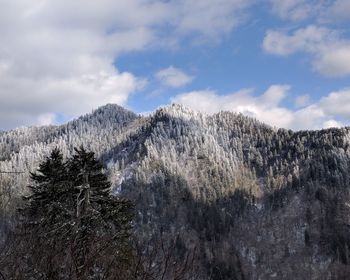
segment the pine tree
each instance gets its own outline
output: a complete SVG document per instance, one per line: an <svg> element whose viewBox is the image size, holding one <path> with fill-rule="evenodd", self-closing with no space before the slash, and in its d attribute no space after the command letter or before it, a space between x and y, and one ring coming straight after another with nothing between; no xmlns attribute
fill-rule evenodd
<svg viewBox="0 0 350 280"><path fill-rule="evenodd" d="M85 263L89 262L88 257L91 250L97 253L104 250L105 243L101 245L93 241L97 240L109 240L114 247L113 255L119 259L126 259L130 253L127 242L130 234L130 228L131 214L130 216L131 203L127 200L117 198L110 195L110 189L111 185L107 178L106 174L102 172L103 168L102 164L95 159L93 152L87 152L82 146L78 149L75 149L76 152L68 163L68 168L72 179L74 178L74 187L76 195L76 217L75 224L76 230L75 245L75 252L78 265L78 275L84 275L87 268Z"/></svg>
<svg viewBox="0 0 350 280"><path fill-rule="evenodd" d="M57 236L71 226L72 214L72 208L74 192L73 184L70 181L67 175L67 167L63 160L63 156L59 150L56 147L51 153L51 154L45 161L41 163L36 173L31 174L32 185L28 186L31 192L31 194L23 199L27 202L26 207L20 210L24 225L27 231L35 232L39 235L51 240L49 235L53 235Z"/></svg>

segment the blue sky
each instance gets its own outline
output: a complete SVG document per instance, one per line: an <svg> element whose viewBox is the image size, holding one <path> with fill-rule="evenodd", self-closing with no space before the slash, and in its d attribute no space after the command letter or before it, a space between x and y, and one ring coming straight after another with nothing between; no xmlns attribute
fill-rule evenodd
<svg viewBox="0 0 350 280"><path fill-rule="evenodd" d="M166 1L146 0L130 0L72 1L62 0L40 1L0 0L0 34L3 43L0 49L0 129L9 129L25 125L57 124L78 116L107 103L116 103L139 113L148 113L159 107L175 102L210 114L223 110L245 113L273 126L297 129L316 129L350 124L350 0L175 0Z"/></svg>

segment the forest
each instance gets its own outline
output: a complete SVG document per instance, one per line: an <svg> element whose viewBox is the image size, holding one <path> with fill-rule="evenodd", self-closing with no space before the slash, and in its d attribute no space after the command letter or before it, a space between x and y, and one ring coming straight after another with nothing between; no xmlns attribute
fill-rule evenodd
<svg viewBox="0 0 350 280"><path fill-rule="evenodd" d="M2 174L0 185L0 212L1 216L0 237L4 249L1 254L0 271L6 279L75 279L347 279L350 263L350 203L349 199L350 129L346 128L314 131L295 131L274 128L246 116L228 112L207 115L175 104L158 110L150 116L139 116L116 105L109 104L64 125L23 128L0 133L0 170L5 172L16 171L25 172L14 175Z"/></svg>

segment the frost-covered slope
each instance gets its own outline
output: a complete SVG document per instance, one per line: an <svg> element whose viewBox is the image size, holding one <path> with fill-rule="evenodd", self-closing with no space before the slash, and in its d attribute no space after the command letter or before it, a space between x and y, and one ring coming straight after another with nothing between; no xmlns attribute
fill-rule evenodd
<svg viewBox="0 0 350 280"><path fill-rule="evenodd" d="M1 185L8 195L2 196L2 208L9 212L15 205L14 197L24 192L30 171L34 170L41 159L54 147L58 146L67 157L75 146L84 145L106 163L108 173L113 183L113 193L131 198L136 204L135 229L139 235L146 239L158 234L171 238L178 236L179 251L197 247L200 279L230 279L331 279L347 272L349 260L350 232L348 228L349 204L348 194L350 162L349 128L294 132L283 129L274 129L251 118L229 112L207 115L176 105L160 109L148 117L141 117L116 105L107 105L87 115L61 126L24 128L0 134L1 170L22 170L26 173L17 176L3 175ZM7 203L6 196L11 196L11 202Z"/></svg>

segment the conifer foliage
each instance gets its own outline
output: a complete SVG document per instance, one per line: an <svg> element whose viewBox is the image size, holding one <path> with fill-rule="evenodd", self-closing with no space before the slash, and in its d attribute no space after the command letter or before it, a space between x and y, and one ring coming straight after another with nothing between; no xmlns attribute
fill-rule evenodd
<svg viewBox="0 0 350 280"><path fill-rule="evenodd" d="M25 205L20 211L21 222L15 240L16 246L12 246L10 254L16 259L16 266L6 273L16 279L73 279L125 279L122 273L128 273L128 263L131 256L130 237L132 213L132 206L129 201L110 195L110 184L101 164L94 158L94 154L80 147L70 159L64 161L61 153L58 149L54 149L49 157L42 162L37 172L31 175L32 183L29 187L32 193L25 198Z"/></svg>

